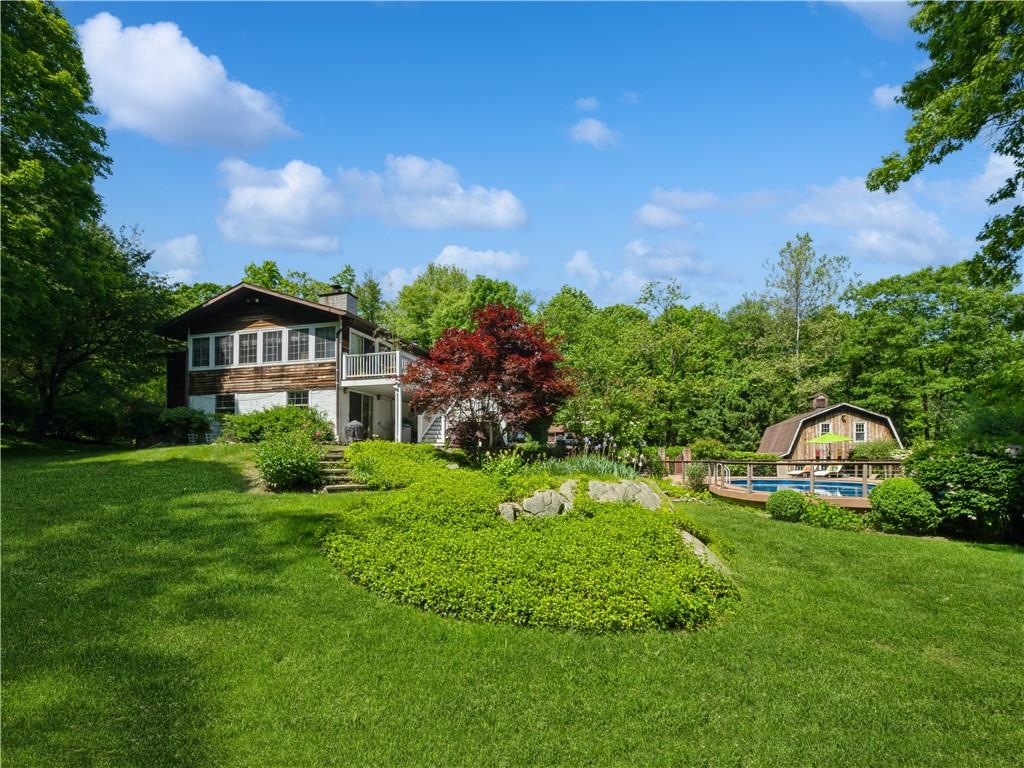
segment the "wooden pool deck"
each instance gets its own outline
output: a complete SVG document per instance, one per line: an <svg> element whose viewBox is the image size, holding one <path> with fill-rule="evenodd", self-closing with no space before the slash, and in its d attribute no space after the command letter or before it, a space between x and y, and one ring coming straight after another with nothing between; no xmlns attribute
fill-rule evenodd
<svg viewBox="0 0 1024 768"><path fill-rule="evenodd" d="M714 495L733 500L758 506L764 506L772 492L754 491L747 491L741 487L722 485L712 483L708 485L708 491ZM869 510L871 505L869 499L862 496L851 496L819 495L815 494L816 498L822 499L835 506L854 509ZM853 485L860 486L860 481L856 481ZM839 482L835 480L831 482Z"/></svg>

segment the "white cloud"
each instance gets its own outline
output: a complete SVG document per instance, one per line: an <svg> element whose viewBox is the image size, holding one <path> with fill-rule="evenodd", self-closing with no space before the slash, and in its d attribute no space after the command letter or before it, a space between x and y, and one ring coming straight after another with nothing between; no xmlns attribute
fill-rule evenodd
<svg viewBox="0 0 1024 768"><path fill-rule="evenodd" d="M861 18L862 22L877 36L889 39L899 37L909 31L907 24L914 12L913 8L901 0L891 1L879 1L859 2L851 0L842 0L842 5Z"/></svg>
<svg viewBox="0 0 1024 768"><path fill-rule="evenodd" d="M596 97L589 96L587 97L581 97L575 100L574 104L577 109L585 111L592 111L598 109L600 103Z"/></svg>
<svg viewBox="0 0 1024 768"><path fill-rule="evenodd" d="M418 266L410 268L397 267L389 270L383 275L380 281L383 295L387 300L393 300L404 286L410 283L423 272L423 267Z"/></svg>
<svg viewBox="0 0 1024 768"><path fill-rule="evenodd" d="M636 220L642 226L653 229L672 229L691 226L691 222L679 212L685 210L699 210L718 206L722 202L718 196L708 191L687 191L679 188L665 189L657 187L651 191L651 201L645 204L637 211Z"/></svg>
<svg viewBox="0 0 1024 768"><path fill-rule="evenodd" d="M867 191L863 179L841 178L833 185L825 187L812 187L811 197L790 212L791 219L800 224L821 224L849 231L849 244L854 253L881 260L920 264L950 260L959 256L960 246L945 229L936 213L920 208L907 192L901 190L891 194Z"/></svg>
<svg viewBox="0 0 1024 768"><path fill-rule="evenodd" d="M685 272L706 274L713 270L710 264L696 257L696 249L691 243L681 240L674 240L656 244L651 244L641 238L625 245L626 264L635 272L644 276L648 279L676 277Z"/></svg>
<svg viewBox="0 0 1024 768"><path fill-rule="evenodd" d="M202 263L202 249L198 236L194 234L189 234L169 240L157 246L154 251L151 262L153 267L173 282L190 282L194 277L195 269Z"/></svg>
<svg viewBox="0 0 1024 768"><path fill-rule="evenodd" d="M279 169L262 169L238 159L227 159L219 165L230 191L218 224L224 239L264 247L281 247L324 252L338 249L338 238L330 232L331 219L341 210L341 200L328 177L317 167L295 159Z"/></svg>
<svg viewBox="0 0 1024 768"><path fill-rule="evenodd" d="M471 275L478 274L494 277L516 271L525 266L525 261L516 251L490 250L475 250L464 246L452 245L446 245L434 260L438 265L459 267Z"/></svg>
<svg viewBox="0 0 1024 768"><path fill-rule="evenodd" d="M873 89L872 100L876 107L880 109L886 110L894 108L899 105L893 100L901 94L901 86L881 85Z"/></svg>
<svg viewBox="0 0 1024 768"><path fill-rule="evenodd" d="M426 229L443 227L510 228L522 226L527 219L524 205L511 191L474 185L467 189L462 186L456 168L437 160L411 155L400 156L388 155L382 172L347 169L340 170L340 182L353 211L366 213L407 226Z"/></svg>
<svg viewBox="0 0 1024 768"><path fill-rule="evenodd" d="M85 63L91 79L95 104L106 114L109 128L134 130L162 142L178 144L210 144L231 148L253 148L275 138L291 136L296 133L285 124L280 108L270 96L243 83L229 78L226 68L216 56L203 54L171 21L125 28L119 19L103 11L78 27Z"/></svg>
<svg viewBox="0 0 1024 768"><path fill-rule="evenodd" d="M589 289L596 286L601 276L601 273L597 266L586 250L576 250L571 258L566 262L565 267L566 272L570 275L582 279Z"/></svg>
<svg viewBox="0 0 1024 768"><path fill-rule="evenodd" d="M915 191L944 204L972 209L982 209L988 206L987 199L1003 186L1009 178L1017 172L1015 164L1012 158L992 152L987 157L983 170L975 176L960 180L945 179L931 181L916 179L912 187ZM1024 203L1024 200L1018 200L1017 204Z"/></svg>
<svg viewBox="0 0 1024 768"><path fill-rule="evenodd" d="M672 229L688 226L690 222L680 213L667 207L646 202L637 212L636 219L640 225L653 229Z"/></svg>
<svg viewBox="0 0 1024 768"><path fill-rule="evenodd" d="M606 149L617 143L619 134L607 126L604 122L591 117L587 117L580 120L569 129L569 135L572 140L578 143L586 143L598 149Z"/></svg>

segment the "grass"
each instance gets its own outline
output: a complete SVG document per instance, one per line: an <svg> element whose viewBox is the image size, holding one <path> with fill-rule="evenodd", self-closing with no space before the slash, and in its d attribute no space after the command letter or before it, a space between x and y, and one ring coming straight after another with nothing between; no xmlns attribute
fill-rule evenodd
<svg viewBox="0 0 1024 768"><path fill-rule="evenodd" d="M2 632L3 646L3 758L12 765L282 766L301 765L872 765L1019 765L1024 749L1024 675L1024 553L1015 548L826 530L775 521L722 504L686 506L687 515L730 539L736 551L729 563L744 596L737 612L699 632L592 635L453 621L379 599L339 576L316 547L315 532L325 520L359 500L354 496L246 494L244 447L202 446L134 452L3 450Z"/></svg>

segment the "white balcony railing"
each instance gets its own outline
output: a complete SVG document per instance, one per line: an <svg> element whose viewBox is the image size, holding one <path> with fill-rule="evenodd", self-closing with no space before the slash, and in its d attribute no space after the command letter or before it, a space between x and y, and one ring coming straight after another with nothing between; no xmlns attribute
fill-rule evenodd
<svg viewBox="0 0 1024 768"><path fill-rule="evenodd" d="M388 351L364 354L344 354L342 358L342 380L359 379L395 379L403 374L416 357L406 352L400 351Z"/></svg>

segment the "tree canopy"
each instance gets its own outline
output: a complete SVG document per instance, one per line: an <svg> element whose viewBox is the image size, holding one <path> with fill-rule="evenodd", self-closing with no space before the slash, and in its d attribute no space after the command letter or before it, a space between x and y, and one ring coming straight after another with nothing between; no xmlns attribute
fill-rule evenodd
<svg viewBox="0 0 1024 768"><path fill-rule="evenodd" d="M906 131L906 151L889 154L867 177L868 189L893 191L931 164L941 163L944 158L980 137L995 153L1012 161L1011 173L987 201L993 206L1015 201L1009 211L994 214L977 237L982 244L976 264L991 278L1014 281L1024 244L1024 206L1021 201L1024 190L1024 3L1016 2L914 2L917 11L909 26L925 38L917 45L928 53L929 63L904 85L897 100L913 111L911 124Z"/></svg>

